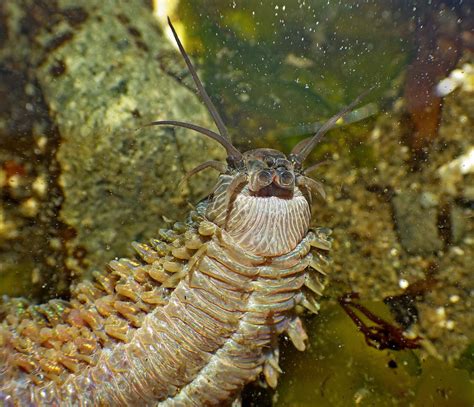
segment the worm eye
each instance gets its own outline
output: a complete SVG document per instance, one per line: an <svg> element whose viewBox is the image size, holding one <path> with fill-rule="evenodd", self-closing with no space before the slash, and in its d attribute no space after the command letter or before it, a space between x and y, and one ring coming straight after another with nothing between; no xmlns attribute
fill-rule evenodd
<svg viewBox="0 0 474 407"><path fill-rule="evenodd" d="M289 162L289 161L283 158L277 158L275 166L278 167L289 168L290 163Z"/></svg>
<svg viewBox="0 0 474 407"><path fill-rule="evenodd" d="M280 173L279 178L280 184L283 186L288 186L293 184L294 180L294 176L291 172L287 171L284 171Z"/></svg>
<svg viewBox="0 0 474 407"><path fill-rule="evenodd" d="M263 170L258 173L258 181L260 185L264 186L268 185L272 182L273 178L271 171Z"/></svg>
<svg viewBox="0 0 474 407"><path fill-rule="evenodd" d="M268 167L273 167L275 163L275 159L271 156L266 156L264 159L264 160Z"/></svg>

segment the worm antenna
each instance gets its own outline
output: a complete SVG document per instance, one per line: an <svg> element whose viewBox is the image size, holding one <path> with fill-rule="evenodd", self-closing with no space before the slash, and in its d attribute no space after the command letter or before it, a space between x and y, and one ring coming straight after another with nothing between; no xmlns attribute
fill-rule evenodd
<svg viewBox="0 0 474 407"><path fill-rule="evenodd" d="M181 42L169 17L168 18L168 23L172 31L174 37L178 45L180 52L183 57L196 85L199 94L211 115L221 135L225 137L230 140L227 130L222 119L213 103L208 95L201 82L194 67L191 62Z"/></svg>
<svg viewBox="0 0 474 407"><path fill-rule="evenodd" d="M371 87L358 96L355 100L345 107L339 112L333 116L325 123L321 127L312 138L308 138L303 140L296 145L291 152L291 156L293 156L300 165L306 159L309 154L313 149L320 141L327 131L334 127L337 121L355 108L355 106L375 87Z"/></svg>
<svg viewBox="0 0 474 407"><path fill-rule="evenodd" d="M322 160L318 162L317 162L309 167L304 169L302 172L302 174L306 176L306 175L323 165L325 165L329 163L331 161L327 160Z"/></svg>
<svg viewBox="0 0 474 407"><path fill-rule="evenodd" d="M187 172L185 176L181 182L185 181L196 174L208 168L212 168L219 172L219 173L223 173L227 170L227 166L222 162L217 161L213 160L210 160L205 162L198 165L188 172Z"/></svg>
<svg viewBox="0 0 474 407"><path fill-rule="evenodd" d="M212 168L220 172L220 173L224 173L226 171L227 167L224 163L217 161L213 160L209 160L197 166L185 174L185 175L180 182L177 189L181 189L182 185L191 177L200 172L208 168Z"/></svg>
<svg viewBox="0 0 474 407"><path fill-rule="evenodd" d="M322 197L324 199L326 199L326 193L322 184L314 179L303 176L297 178L297 183L296 181L297 186L304 189L310 193L312 195L318 195Z"/></svg>
<svg viewBox="0 0 474 407"><path fill-rule="evenodd" d="M242 155L232 144L228 139L221 135L215 132L200 126L184 122L177 121L171 120L166 120L164 121L155 121L145 125L145 127L150 126L158 125L169 126L175 126L190 129L205 135L220 143L226 150L228 157L232 158L236 161L240 161Z"/></svg>

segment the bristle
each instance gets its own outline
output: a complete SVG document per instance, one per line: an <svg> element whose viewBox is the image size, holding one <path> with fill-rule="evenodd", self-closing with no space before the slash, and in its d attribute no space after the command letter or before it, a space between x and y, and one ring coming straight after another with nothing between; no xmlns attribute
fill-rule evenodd
<svg viewBox="0 0 474 407"><path fill-rule="evenodd" d="M163 287L168 288L175 288L178 284L187 274L186 270L182 270L180 271L175 273L169 276L167 280L163 282Z"/></svg>
<svg viewBox="0 0 474 407"><path fill-rule="evenodd" d="M11 362L25 372L30 374L34 372L37 368L37 366L35 362L29 357L25 355L20 354L14 355Z"/></svg>
<svg viewBox="0 0 474 407"><path fill-rule="evenodd" d="M110 277L110 275L106 275L101 272L95 271L92 273L95 280L104 291L108 294L112 294L114 290L114 282Z"/></svg>
<svg viewBox="0 0 474 407"><path fill-rule="evenodd" d="M165 299L165 295L163 289L164 288L157 288L157 287L153 289L154 290L143 292L141 294L141 300L149 304L158 305L163 305L168 301Z"/></svg>
<svg viewBox="0 0 474 407"><path fill-rule="evenodd" d="M82 318L88 325L94 331L102 328L103 324L103 322L101 316L97 313L90 310L81 310L80 314Z"/></svg>
<svg viewBox="0 0 474 407"><path fill-rule="evenodd" d="M168 252L169 251L168 246L166 243L161 240L157 239L152 239L151 238L150 243L159 256L161 257L165 256Z"/></svg>
<svg viewBox="0 0 474 407"><path fill-rule="evenodd" d="M164 262L163 263L163 267L165 270L166 271L172 273L177 273L183 270L183 264L177 262L171 261L166 261Z"/></svg>
<svg viewBox="0 0 474 407"><path fill-rule="evenodd" d="M190 231L185 234L184 244L186 248L191 250L195 250L199 249L202 245L203 244L203 240L201 236L195 232L194 231Z"/></svg>
<svg viewBox="0 0 474 407"><path fill-rule="evenodd" d="M76 338L74 343L81 354L89 355L93 353L96 349L97 345L96 341L90 339L79 337L80 338Z"/></svg>
<svg viewBox="0 0 474 407"><path fill-rule="evenodd" d="M122 296L127 298L134 302L138 301L139 297L140 287L134 280L129 280L125 282L120 284L117 284L115 288L116 292Z"/></svg>
<svg viewBox="0 0 474 407"><path fill-rule="evenodd" d="M79 370L80 366L80 361L75 358L68 356L64 355L60 355L62 356L58 357L58 361L71 372L76 374Z"/></svg>
<svg viewBox="0 0 474 407"><path fill-rule="evenodd" d="M320 304L319 303L312 292L307 290L303 290L301 305L313 313L318 313L320 308Z"/></svg>
<svg viewBox="0 0 474 407"><path fill-rule="evenodd" d="M174 231L166 229L159 229L158 233L159 235L165 242L171 243L179 236Z"/></svg>
<svg viewBox="0 0 474 407"><path fill-rule="evenodd" d="M193 253L185 247L179 247L178 248L174 248L171 252L174 257L180 260L188 260L191 256Z"/></svg>
<svg viewBox="0 0 474 407"><path fill-rule="evenodd" d="M299 317L294 317L288 325L287 332L288 336L295 347L299 351L304 351L306 348L306 342L308 338L307 334Z"/></svg>
<svg viewBox="0 0 474 407"><path fill-rule="evenodd" d="M309 288L311 291L320 296L322 295L322 291L324 290L324 285L321 280L317 273L311 272L307 272L305 278L305 286Z"/></svg>
<svg viewBox="0 0 474 407"><path fill-rule="evenodd" d="M122 279L127 279L132 273L134 269L140 267L140 263L136 261L125 258L120 259L111 261L108 265L113 275L114 275Z"/></svg>
<svg viewBox="0 0 474 407"><path fill-rule="evenodd" d="M95 303L95 306L100 315L106 318L115 313L115 311L113 307L113 303L114 299L112 295L108 295L98 299Z"/></svg>
<svg viewBox="0 0 474 407"><path fill-rule="evenodd" d="M322 274L326 275L325 269L326 270L329 263L328 259L324 257L318 253L313 252L313 256L310 263L310 267Z"/></svg>
<svg viewBox="0 0 474 407"><path fill-rule="evenodd" d="M120 341L127 342L129 331L129 327L127 323L123 320L114 315L108 317L104 324L104 329L107 335L111 337Z"/></svg>
<svg viewBox="0 0 474 407"><path fill-rule="evenodd" d="M148 271L149 276L154 280L159 283L163 283L169 276L169 274L164 270L163 265L159 264L152 266Z"/></svg>
<svg viewBox="0 0 474 407"><path fill-rule="evenodd" d="M173 229L176 233L181 234L185 233L188 229L188 225L186 223L182 222L175 222L173 226Z"/></svg>
<svg viewBox="0 0 474 407"><path fill-rule="evenodd" d="M134 242L133 241L132 246L140 258L147 263L151 264L152 263L160 259L160 255L154 250L152 248L145 244Z"/></svg>
<svg viewBox="0 0 474 407"><path fill-rule="evenodd" d="M140 312L139 308L135 305L131 303L122 301L115 301L114 306L115 310L122 316L131 322L134 327L138 327L141 326L143 316Z"/></svg>
<svg viewBox="0 0 474 407"><path fill-rule="evenodd" d="M214 223L206 221L204 221L200 223L198 230L199 234L203 236L211 236L215 233L216 229L216 225Z"/></svg>
<svg viewBox="0 0 474 407"><path fill-rule="evenodd" d="M87 280L78 284L73 290L74 294L77 296L81 294L85 296L88 300L88 301L92 301L100 297L103 293L100 289L95 286L93 282Z"/></svg>

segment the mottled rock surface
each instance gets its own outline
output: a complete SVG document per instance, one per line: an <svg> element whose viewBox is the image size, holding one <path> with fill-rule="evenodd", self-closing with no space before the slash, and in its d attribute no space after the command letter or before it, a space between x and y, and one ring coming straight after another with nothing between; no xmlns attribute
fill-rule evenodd
<svg viewBox="0 0 474 407"><path fill-rule="evenodd" d="M185 73L184 63L157 26L149 9L141 2L108 1L104 2L86 1L80 3L64 0L39 3L28 0L4 2L1 8L7 22L7 35L0 54L2 61L9 60L9 65L25 71L41 92L51 122L44 134L46 144L54 144L50 170L46 175L50 199L54 200L58 215L50 223L62 225L62 235L46 234L44 239L51 239L57 253L53 257L61 257L68 272L74 274L101 267L113 257L128 255L130 241L152 237L167 219L180 220L187 211L187 201L195 202L208 192L209 177L197 177L181 193L176 186L184 173L207 158L223 158L222 149L215 143L180 129L161 128L135 129L155 119L177 119L212 127L206 111L196 96L173 75L167 72L166 66L179 65Z"/></svg>
<svg viewBox="0 0 474 407"><path fill-rule="evenodd" d="M401 243L404 248L408 253L415 254L427 254L435 252L443 248L443 242L440 237L438 231L438 215L436 207L430 205L424 204L422 198L418 193L408 192L401 193L392 200L394 211L395 220Z"/></svg>

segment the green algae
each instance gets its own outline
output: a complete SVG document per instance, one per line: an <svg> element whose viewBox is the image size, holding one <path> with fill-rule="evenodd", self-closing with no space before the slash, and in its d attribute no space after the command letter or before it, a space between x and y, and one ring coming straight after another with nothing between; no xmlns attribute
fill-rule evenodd
<svg viewBox="0 0 474 407"><path fill-rule="evenodd" d="M408 350L398 351L385 350L381 351L367 346L363 336L339 306L324 302L320 316L308 320L307 328L310 338L309 350L301 354L285 346L284 360L281 365L284 372L277 391L275 406L283 407L292 406L306 407L347 406L353 405L370 406L411 406L415 407L430 406L471 406L474 401L474 392L467 371L453 367L431 357L423 358L420 352ZM371 303L369 308L381 316L389 316L388 310L383 303Z"/></svg>
<svg viewBox="0 0 474 407"><path fill-rule="evenodd" d="M470 343L462 353L457 361L456 360L455 366L460 369L464 369L468 371L472 379L473 378L474 380L474 343Z"/></svg>

